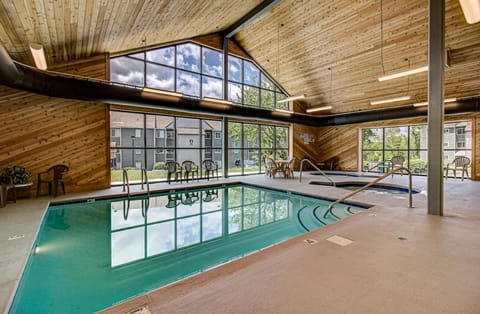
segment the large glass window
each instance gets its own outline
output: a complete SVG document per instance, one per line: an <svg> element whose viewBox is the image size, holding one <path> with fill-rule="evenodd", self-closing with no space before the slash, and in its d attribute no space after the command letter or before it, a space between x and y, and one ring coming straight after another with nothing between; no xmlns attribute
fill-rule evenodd
<svg viewBox="0 0 480 314"><path fill-rule="evenodd" d="M145 168L150 181L157 181L166 180L166 173L164 166L166 161L176 161L180 163L186 160L192 160L197 164L202 172L202 162L206 159L215 160L219 166L219 172L222 171L223 144L222 135L222 122L218 120L211 120L150 114L115 111L110 111L111 130L111 183L122 183L122 169L127 169L130 182L141 181L141 168Z"/></svg>
<svg viewBox="0 0 480 314"><path fill-rule="evenodd" d="M228 128L228 158L229 162L228 169L228 174L233 175L256 174L264 171L263 157L267 156L273 156L273 158L286 158L289 152L288 141L288 127L268 125L234 122L230 122Z"/></svg>
<svg viewBox="0 0 480 314"><path fill-rule="evenodd" d="M389 160L394 156L401 156L405 158L404 166L409 168L415 174L427 174L427 157L428 149L427 125L412 125L408 126L404 126L381 128L370 128L362 129L362 171L376 171L383 172L388 170L391 166L385 162ZM444 165L450 162L457 156L465 156L471 158L471 122L463 121L444 124Z"/></svg>
<svg viewBox="0 0 480 314"><path fill-rule="evenodd" d="M198 98L210 97L224 100L224 54L220 51L190 42L180 44L159 48L142 52L111 58L110 63L110 78L112 82L179 92L189 97ZM285 98L283 92L252 62L228 54L228 93L227 98L235 104L257 107L268 109L280 108L287 109L288 103L277 104L278 100Z"/></svg>

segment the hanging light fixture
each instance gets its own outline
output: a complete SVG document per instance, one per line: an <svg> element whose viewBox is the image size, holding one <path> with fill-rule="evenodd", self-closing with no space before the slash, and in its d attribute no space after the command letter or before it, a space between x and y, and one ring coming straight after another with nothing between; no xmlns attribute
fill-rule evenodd
<svg viewBox="0 0 480 314"><path fill-rule="evenodd" d="M472 24L476 23L480 21L480 0L461 0L459 1L467 23Z"/></svg>
<svg viewBox="0 0 480 314"><path fill-rule="evenodd" d="M412 98L408 95L409 93L409 82L410 80L408 76L407 79L407 95L405 96L396 97L392 98L379 100L372 101L371 100L370 105L375 105L389 103L401 101L409 100ZM408 58L403 59L408 62L408 68L410 68L410 59Z"/></svg>
<svg viewBox="0 0 480 314"><path fill-rule="evenodd" d="M307 113L311 113L321 111L331 110L333 107L330 105L326 105L328 106L321 106L310 108L309 107L306 111ZM330 72L330 103L332 103L333 84L333 71L332 67L328 67L328 69Z"/></svg>
<svg viewBox="0 0 480 314"><path fill-rule="evenodd" d="M41 70L45 70L47 69L47 65L43 47L41 44L31 43L29 46L36 67Z"/></svg>
<svg viewBox="0 0 480 314"><path fill-rule="evenodd" d="M428 105L428 101L424 101L426 102L419 102L412 104L412 106L417 107L429 106ZM446 98L448 99L444 99L444 103L449 103L456 102L457 99L455 98Z"/></svg>

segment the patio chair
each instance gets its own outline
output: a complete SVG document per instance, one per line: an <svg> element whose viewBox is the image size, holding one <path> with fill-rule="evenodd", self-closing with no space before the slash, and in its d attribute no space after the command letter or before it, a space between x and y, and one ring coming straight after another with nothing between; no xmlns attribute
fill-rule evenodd
<svg viewBox="0 0 480 314"><path fill-rule="evenodd" d="M171 182L172 176L174 176L175 180L176 183L180 177L180 183L182 180L182 168L178 162L174 161L167 161L165 164L165 168L167 171L167 181L169 185Z"/></svg>
<svg viewBox="0 0 480 314"><path fill-rule="evenodd" d="M213 179L215 172L218 180L218 165L215 161L208 159L203 161L203 166L205 170L205 174L207 178L208 181L211 173Z"/></svg>
<svg viewBox="0 0 480 314"><path fill-rule="evenodd" d="M277 165L274 159L270 157L266 156L264 159L266 170L265 174L269 177L274 178L276 174L280 169L281 172L281 170Z"/></svg>
<svg viewBox="0 0 480 314"><path fill-rule="evenodd" d="M199 180L199 170L198 166L194 162L190 160L187 160L182 162L182 166L184 173L184 177L188 183L190 174L191 174L192 180L194 180L196 173L197 180Z"/></svg>
<svg viewBox="0 0 480 314"><path fill-rule="evenodd" d="M467 177L469 176L468 171L468 169L467 169L470 164L470 160L468 157L462 156L458 156L453 159L451 163L448 163L446 167L445 168L445 176L446 180L448 177L448 173L451 169L452 170L455 178L456 178L456 172L457 170L462 171L462 182L464 179L465 172Z"/></svg>
<svg viewBox="0 0 480 314"><path fill-rule="evenodd" d="M284 168L283 170L285 175L285 177L294 177L294 165L296 158L297 157L290 157L287 164Z"/></svg>
<svg viewBox="0 0 480 314"><path fill-rule="evenodd" d="M204 192L203 193L204 196L203 199L204 202L208 202L212 201L217 198L218 198L218 189L211 189L213 190L208 190Z"/></svg>
<svg viewBox="0 0 480 314"><path fill-rule="evenodd" d="M404 165L405 159L404 157L400 155L395 155L397 156L393 156L390 160L392 170L393 169L397 167L403 167ZM401 175L403 175L403 168L401 171ZM392 173L392 178L394 174L395 173Z"/></svg>
<svg viewBox="0 0 480 314"><path fill-rule="evenodd" d="M48 190L50 196L53 190L53 196L56 198L59 185L60 185L64 194L66 194L64 180L64 176L69 170L68 166L62 164L58 164L49 168L47 171L38 173L37 180L37 189L36 196L38 197L40 194L42 184L48 184Z"/></svg>
<svg viewBox="0 0 480 314"><path fill-rule="evenodd" d="M16 202L16 191L15 186L13 183L13 178L10 176L0 176L0 207L4 207L6 205L7 201L8 191L11 190L13 195L14 202Z"/></svg>

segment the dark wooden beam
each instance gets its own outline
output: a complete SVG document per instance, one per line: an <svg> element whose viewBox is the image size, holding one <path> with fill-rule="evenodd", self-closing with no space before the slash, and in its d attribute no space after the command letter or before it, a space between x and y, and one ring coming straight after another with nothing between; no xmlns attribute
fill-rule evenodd
<svg viewBox="0 0 480 314"><path fill-rule="evenodd" d="M227 39L232 37L243 28L262 15L266 12L271 8L280 2L282 0L266 0L253 9L248 13L224 31L224 35Z"/></svg>

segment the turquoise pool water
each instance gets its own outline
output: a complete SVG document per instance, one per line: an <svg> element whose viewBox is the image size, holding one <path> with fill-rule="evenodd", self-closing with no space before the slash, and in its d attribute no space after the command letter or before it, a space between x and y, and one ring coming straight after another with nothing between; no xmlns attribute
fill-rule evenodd
<svg viewBox="0 0 480 314"><path fill-rule="evenodd" d="M325 213L330 201L244 185L228 186L185 191L124 199L115 199L49 206L9 313L91 313L215 266L241 257L337 220L334 216ZM364 208L341 205L335 208L335 215L341 218Z"/></svg>

